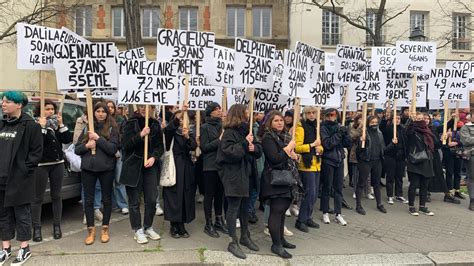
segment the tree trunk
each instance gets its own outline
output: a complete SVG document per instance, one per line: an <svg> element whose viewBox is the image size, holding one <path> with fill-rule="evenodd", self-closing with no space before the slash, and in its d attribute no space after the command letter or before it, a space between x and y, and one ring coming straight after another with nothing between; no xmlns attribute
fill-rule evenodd
<svg viewBox="0 0 474 266"><path fill-rule="evenodd" d="M124 6L125 26L126 39L127 49L131 49L141 47L142 45L141 26L139 1L131 0L124 0L123 2Z"/></svg>

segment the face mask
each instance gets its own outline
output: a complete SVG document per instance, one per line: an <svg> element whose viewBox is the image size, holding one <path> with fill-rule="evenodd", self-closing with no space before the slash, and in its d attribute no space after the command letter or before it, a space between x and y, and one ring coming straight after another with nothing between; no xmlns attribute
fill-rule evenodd
<svg viewBox="0 0 474 266"><path fill-rule="evenodd" d="M374 131L378 129L378 125L371 125L369 128Z"/></svg>

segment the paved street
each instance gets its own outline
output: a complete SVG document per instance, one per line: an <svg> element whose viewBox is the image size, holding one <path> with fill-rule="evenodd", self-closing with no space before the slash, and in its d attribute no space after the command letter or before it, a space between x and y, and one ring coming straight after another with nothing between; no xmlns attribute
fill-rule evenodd
<svg viewBox="0 0 474 266"><path fill-rule="evenodd" d="M263 225L260 221L255 225L251 225L252 237L260 247L261 251L252 255L245 261L235 259L226 252L228 237L213 239L201 232L204 222L202 204L197 205L197 219L187 227L191 235L190 239L173 239L168 235L169 224L164 222L162 216L155 219L155 229L159 229L162 236L162 241L152 241L146 245L138 245L134 240L127 216L116 213L112 215L111 230L111 241L107 245L97 242L91 246L86 246L82 243L86 235L85 227L82 223L82 213L80 204L70 202L64 207L63 240L52 240L50 226L52 216L48 206L45 211L43 234L45 242L32 244L33 256L28 265L53 265L141 264L200 263L198 262L217 263L285 264L326 264L373 263L420 264L430 265L434 262L453 262L454 258L461 262L469 262L474 264L474 213L467 210L468 200L464 200L460 206L442 202L442 194L433 194L430 207L435 213L434 217L425 216L413 217L408 214L406 204L397 203L392 206L385 204L389 214L382 214L375 209L375 201L365 199L363 204L367 212L367 216L362 216L353 211L343 210L344 215L349 224L345 228L332 222L329 226L321 224L321 229L303 233L294 228L295 217L287 218L287 226L296 234L289 241L297 245L297 249L290 251L295 257L287 262L270 253L271 239L263 233ZM345 198L353 205L352 193L346 188ZM316 212L315 217L320 221L321 212ZM261 221L264 212L257 211ZM251 253L245 247L243 252Z"/></svg>

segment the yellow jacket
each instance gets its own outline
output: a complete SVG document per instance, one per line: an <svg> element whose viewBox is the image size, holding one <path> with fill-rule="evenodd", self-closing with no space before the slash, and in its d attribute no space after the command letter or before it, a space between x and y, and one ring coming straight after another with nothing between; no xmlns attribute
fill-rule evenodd
<svg viewBox="0 0 474 266"><path fill-rule="evenodd" d="M304 142L304 129L300 121L297 125L295 135L295 141L296 143L295 152L301 154L310 152L310 144L303 144ZM321 170L321 158L316 158L316 156L313 156L311 167L307 168L304 164L302 158L300 161L298 165L298 170L303 171L312 171L312 172ZM320 150L322 154L323 148L324 147L320 146L318 147Z"/></svg>

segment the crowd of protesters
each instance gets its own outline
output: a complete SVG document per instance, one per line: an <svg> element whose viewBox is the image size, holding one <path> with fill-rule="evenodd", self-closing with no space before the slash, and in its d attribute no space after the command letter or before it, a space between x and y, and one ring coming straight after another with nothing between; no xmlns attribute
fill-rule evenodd
<svg viewBox="0 0 474 266"><path fill-rule="evenodd" d="M1 93L3 116L0 121L0 144L4 154L0 158L0 220L3 248L0 254L0 263L4 263L12 254L10 242L15 236L21 246L12 265L23 263L32 255L27 241L42 242L41 209L46 188L49 180L53 214L53 239L60 239L62 207L61 190L66 163L62 145L74 144L74 151L80 160L80 176L82 181L84 218L87 228L86 245L93 245L96 239L95 219L101 221L100 242L110 242L110 218L114 209L129 217L135 240L140 244L161 238L153 226L154 217L161 214L170 224L170 237L187 239L190 235L185 226L195 220L197 187L203 196L204 233L215 239L226 233L231 238L227 250L240 259L247 258L242 246L254 251L261 249L252 239L249 223L257 223L256 200L264 212L265 233L271 236L271 252L284 258L293 257L287 250L297 247L286 240L293 234L285 224L285 217L293 215L297 217L294 228L305 233L319 228L318 219L327 224L334 222L343 226L349 225L342 213L342 208L353 209L343 195L344 181L353 188L356 212L365 216L362 198L375 199L375 209L385 214L391 210L383 204L407 203L407 213L413 216L434 214L428 207L431 193L444 193L444 202L458 204L467 197L460 191L462 182L466 182L470 198L469 210L474 210L474 132L474 115L464 111L451 115L449 121L442 121L440 113L401 111L394 119L391 112L373 110L368 114L349 112L343 124L338 109L326 108L320 112L316 107L304 107L301 114L268 110L264 113L249 114L246 105L236 104L224 111L218 103L209 103L199 119L186 107L168 106L163 110L150 107L148 122L144 105L127 114L127 108L117 106L113 101L96 101L93 107L93 131L89 130L87 114L78 118L74 129L67 128L55 102L46 99L43 106L36 104L33 118L24 111L29 99L19 91ZM160 186L160 176L171 171L175 182L170 186ZM173 154L175 169L167 169L161 160L166 152ZM404 193L404 177L408 177L409 187ZM315 209L319 197L321 216ZM443 134L443 123L447 123L448 132ZM386 196L381 195L385 186ZM141 215L142 196L144 207Z"/></svg>

